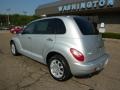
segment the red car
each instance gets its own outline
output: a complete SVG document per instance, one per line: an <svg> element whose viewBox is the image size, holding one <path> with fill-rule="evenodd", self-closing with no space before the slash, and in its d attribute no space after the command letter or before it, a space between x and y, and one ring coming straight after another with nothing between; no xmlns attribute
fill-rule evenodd
<svg viewBox="0 0 120 90"><path fill-rule="evenodd" d="M14 34L19 33L22 29L22 27L18 26L14 26L16 27L11 27L10 30L11 33Z"/></svg>

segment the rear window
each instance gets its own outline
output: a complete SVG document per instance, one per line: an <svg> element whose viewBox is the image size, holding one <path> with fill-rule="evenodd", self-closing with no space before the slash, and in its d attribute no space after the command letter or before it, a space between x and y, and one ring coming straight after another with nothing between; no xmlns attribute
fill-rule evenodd
<svg viewBox="0 0 120 90"><path fill-rule="evenodd" d="M78 17L74 17L74 19L77 24L83 35L98 35L99 33L97 29L97 26L92 24L92 23L82 18Z"/></svg>

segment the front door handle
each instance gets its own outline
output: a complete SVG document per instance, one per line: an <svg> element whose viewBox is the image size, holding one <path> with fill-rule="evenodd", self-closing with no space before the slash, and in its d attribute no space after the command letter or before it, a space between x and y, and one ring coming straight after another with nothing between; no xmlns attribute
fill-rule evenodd
<svg viewBox="0 0 120 90"><path fill-rule="evenodd" d="M53 39L49 38L48 37L47 41L53 41Z"/></svg>

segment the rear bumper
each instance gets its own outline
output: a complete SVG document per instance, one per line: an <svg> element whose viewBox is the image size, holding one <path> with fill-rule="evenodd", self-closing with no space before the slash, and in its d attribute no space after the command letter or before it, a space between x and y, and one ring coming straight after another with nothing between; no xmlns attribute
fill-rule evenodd
<svg viewBox="0 0 120 90"><path fill-rule="evenodd" d="M72 67L71 65L71 70L72 74L76 76L89 74L100 70L104 68L107 64L108 63L108 59L109 55L108 54L104 54L104 55L98 58L97 59L90 62L84 63L75 63L77 62L73 63Z"/></svg>

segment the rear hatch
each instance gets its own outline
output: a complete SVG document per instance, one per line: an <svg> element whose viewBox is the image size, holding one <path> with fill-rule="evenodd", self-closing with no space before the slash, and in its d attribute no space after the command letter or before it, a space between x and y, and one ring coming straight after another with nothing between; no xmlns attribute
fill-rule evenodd
<svg viewBox="0 0 120 90"><path fill-rule="evenodd" d="M84 51L85 58L85 62L89 62L90 61L95 60L104 54L104 44L102 38L101 34L100 36L98 29L97 31L97 23L92 23L85 19L81 17L74 17L74 19L81 33L81 37L80 35L82 46L83 44L84 49L85 53Z"/></svg>
<svg viewBox="0 0 120 90"><path fill-rule="evenodd" d="M84 54L85 56L85 62L86 62L90 61L95 60L101 56L105 53L104 50L104 45L103 41L101 37L101 35L86 35L88 36L84 36L80 39L82 39L81 42L82 40L82 44L85 50Z"/></svg>

